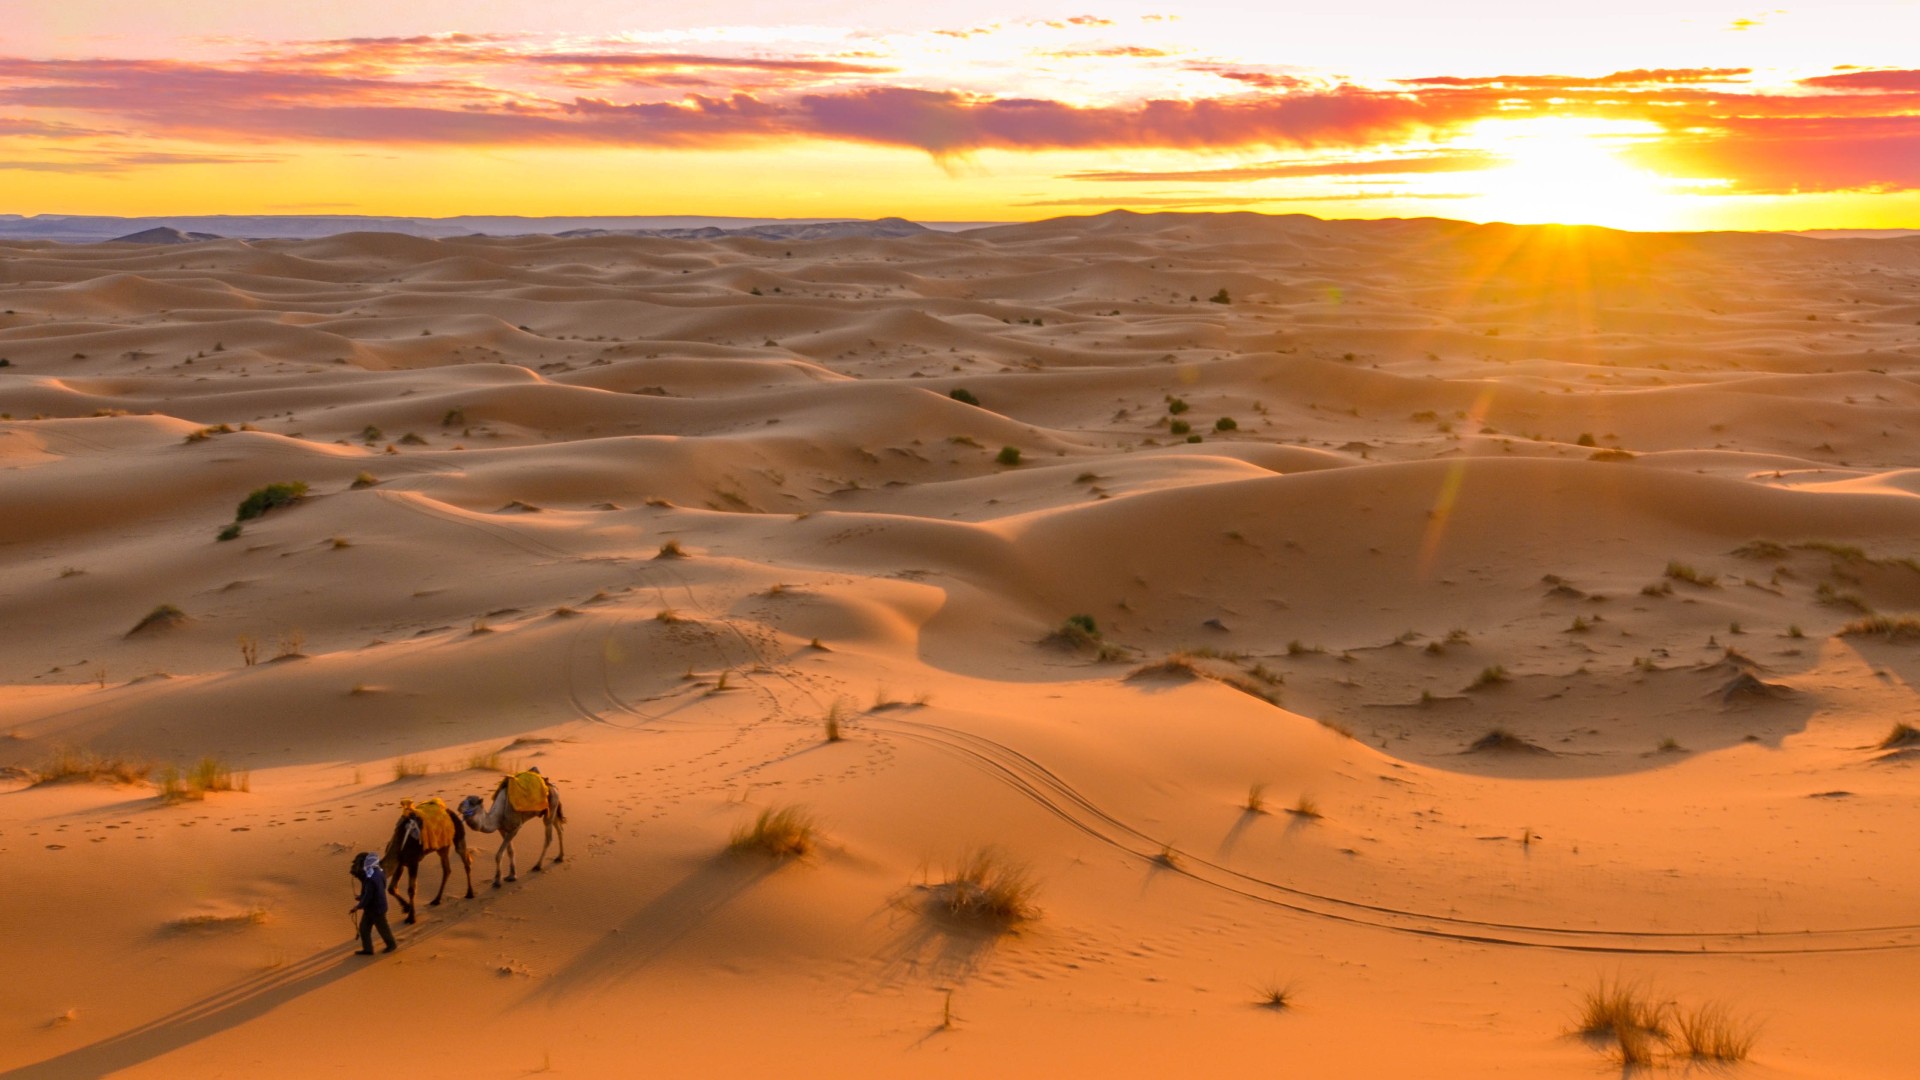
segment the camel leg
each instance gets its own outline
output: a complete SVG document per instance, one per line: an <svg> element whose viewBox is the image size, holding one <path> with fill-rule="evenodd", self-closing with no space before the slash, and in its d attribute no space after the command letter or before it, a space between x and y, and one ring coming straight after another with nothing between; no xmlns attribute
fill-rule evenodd
<svg viewBox="0 0 1920 1080"><path fill-rule="evenodd" d="M439 889L434 898L430 903L430 906L440 906L450 874L450 863L449 848L440 848L438 853L442 867L443 874Z"/></svg>
<svg viewBox="0 0 1920 1080"><path fill-rule="evenodd" d="M554 819L551 824L551 828L557 840L558 846L558 852L553 861L557 863L564 861L565 856L564 841L564 825L559 821L557 811Z"/></svg>
<svg viewBox="0 0 1920 1080"><path fill-rule="evenodd" d="M408 880L408 895L405 903L406 913L405 924L411 925L417 922L416 892L419 873L419 863L416 861L405 868Z"/></svg>
<svg viewBox="0 0 1920 1080"><path fill-rule="evenodd" d="M532 870L538 872L542 870L542 864L545 858L548 848L551 843L553 830L551 814L542 816L543 828L543 844Z"/></svg>
<svg viewBox="0 0 1920 1080"><path fill-rule="evenodd" d="M399 891L402 877L408 875L409 869L403 858L395 870L394 877L389 881L388 894L394 898L407 913L407 922L413 922L412 904L409 899L400 896Z"/></svg>
<svg viewBox="0 0 1920 1080"><path fill-rule="evenodd" d="M472 880L472 870L473 860L470 848L462 846L459 853L465 871L466 881L466 889L465 898L472 900L475 896Z"/></svg>
<svg viewBox="0 0 1920 1080"><path fill-rule="evenodd" d="M496 853L495 859L496 871L493 886L498 889L502 885L501 866L502 857L509 854L512 841L504 836L502 842Z"/></svg>

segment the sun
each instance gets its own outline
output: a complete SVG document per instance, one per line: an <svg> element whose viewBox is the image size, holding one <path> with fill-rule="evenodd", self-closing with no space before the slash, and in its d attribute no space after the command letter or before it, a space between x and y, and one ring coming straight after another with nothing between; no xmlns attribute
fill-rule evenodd
<svg viewBox="0 0 1920 1080"><path fill-rule="evenodd" d="M1628 144L1660 136L1662 129L1652 122L1558 117L1485 120L1474 126L1460 144L1498 154L1506 163L1476 177L1478 193L1470 199L1481 216L1516 223L1596 224L1640 230L1673 227L1683 218L1684 196L1675 182L1621 160L1616 151Z"/></svg>

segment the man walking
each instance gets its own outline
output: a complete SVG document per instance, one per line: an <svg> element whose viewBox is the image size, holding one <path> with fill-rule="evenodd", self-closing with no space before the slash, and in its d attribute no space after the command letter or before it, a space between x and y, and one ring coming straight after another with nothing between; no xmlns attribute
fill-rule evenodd
<svg viewBox="0 0 1920 1080"><path fill-rule="evenodd" d="M388 907L386 875L380 865L378 856L371 852L362 852L355 860L350 870L350 875L361 883L358 903L349 912L360 912L359 929L360 948L356 955L373 956L372 941L373 931L377 930L384 943L384 953L396 950L397 944L386 918Z"/></svg>

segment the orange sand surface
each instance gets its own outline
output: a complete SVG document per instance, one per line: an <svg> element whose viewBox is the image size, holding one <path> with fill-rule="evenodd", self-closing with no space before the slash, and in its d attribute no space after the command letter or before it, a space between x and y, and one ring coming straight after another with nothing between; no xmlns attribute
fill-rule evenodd
<svg viewBox="0 0 1920 1080"><path fill-rule="evenodd" d="M1224 216L1112 215L889 240L424 239L365 233L320 240L0 249L0 868L0 1077L354 1075L1599 1077L1622 1073L1612 1038L1575 1034L1582 993L1621 978L1678 1014L1715 1000L1758 1033L1740 1077L1912 1077L1907 1017L1920 984L1920 787L1894 724L1918 723L1920 556L1920 242ZM420 914L393 957L351 957L349 854L385 846L403 798L490 796L503 770L536 765L557 783L569 818L567 859L533 874L540 824L517 840L518 881L491 888L496 836L473 834L477 900L427 861ZM981 846L1031 873L1028 918L966 918L942 907L949 870ZM789 807L815 822L810 852L790 859L728 849L761 812ZM151 765L147 781L45 780L63 748ZM156 785L211 755L242 789L168 800ZM216 540L250 491L280 481L309 491ZM1659 1068L1695 1068L1662 1042Z"/></svg>

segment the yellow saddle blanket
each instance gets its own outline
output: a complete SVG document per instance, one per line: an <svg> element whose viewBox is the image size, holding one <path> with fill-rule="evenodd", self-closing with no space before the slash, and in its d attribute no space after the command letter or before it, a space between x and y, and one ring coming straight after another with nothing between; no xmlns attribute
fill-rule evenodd
<svg viewBox="0 0 1920 1080"><path fill-rule="evenodd" d="M509 802L514 810L521 813L535 813L548 810L549 802L548 786L545 779L537 772L525 771L510 777L507 782Z"/></svg>
<svg viewBox="0 0 1920 1080"><path fill-rule="evenodd" d="M430 851L450 846L454 838L454 823L450 812L440 797L432 797L415 804L412 809L418 816L421 826L421 839L423 848Z"/></svg>

